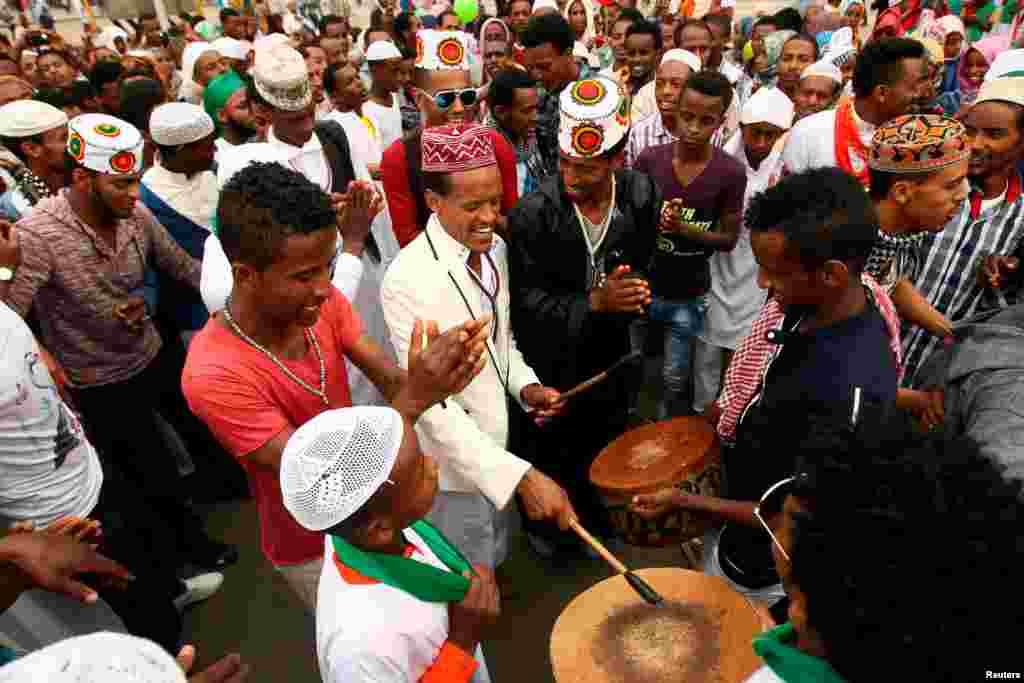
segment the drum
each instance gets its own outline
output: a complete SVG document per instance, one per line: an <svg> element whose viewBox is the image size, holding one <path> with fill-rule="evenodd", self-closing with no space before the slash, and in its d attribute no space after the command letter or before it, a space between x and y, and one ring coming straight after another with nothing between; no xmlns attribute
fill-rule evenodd
<svg viewBox="0 0 1024 683"><path fill-rule="evenodd" d="M612 526L632 545L659 546L683 542L702 535L714 522L709 516L686 510L675 510L656 520L646 520L628 509L632 498L636 494L653 492L674 485L687 493L714 496L719 494L721 476L720 451L716 432L706 420L696 417L681 417L640 427L622 435L606 447L592 463L589 474L591 483L596 487L610 515Z"/></svg>
<svg viewBox="0 0 1024 683"><path fill-rule="evenodd" d="M650 606L640 598L621 575L604 580L575 598L560 615L553 628L550 649L554 678L559 683L741 683L762 665L752 648L752 639L762 631L761 621L750 602L720 578L676 568L659 568L635 571L666 599L662 607Z"/></svg>

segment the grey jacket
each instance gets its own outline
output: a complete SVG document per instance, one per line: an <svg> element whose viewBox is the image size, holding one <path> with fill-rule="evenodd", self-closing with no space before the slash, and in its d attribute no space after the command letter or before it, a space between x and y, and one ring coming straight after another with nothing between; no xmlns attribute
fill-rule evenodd
<svg viewBox="0 0 1024 683"><path fill-rule="evenodd" d="M1007 477L1024 477L1024 303L1000 310L987 312L953 324L957 343L932 356L919 373L915 388L945 387L945 427L950 439L966 434L978 442L982 451L1008 467Z"/></svg>

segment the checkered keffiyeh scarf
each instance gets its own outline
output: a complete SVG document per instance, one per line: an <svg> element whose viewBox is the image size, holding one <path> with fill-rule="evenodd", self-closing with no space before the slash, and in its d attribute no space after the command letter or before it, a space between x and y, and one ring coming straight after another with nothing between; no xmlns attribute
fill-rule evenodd
<svg viewBox="0 0 1024 683"><path fill-rule="evenodd" d="M723 389L716 403L722 412L717 429L720 438L727 443L733 443L740 417L763 382L766 369L773 356L782 348L768 341L767 333L781 327L786 315L776 300L770 299L762 309L751 330L733 357L726 373ZM898 382L902 380L903 370L900 340L900 322L890 297L874 278L863 272L862 283L866 288L870 299L878 309L884 319L890 338L890 349L895 357L898 374Z"/></svg>
<svg viewBox="0 0 1024 683"><path fill-rule="evenodd" d="M912 277L915 271L919 251L926 233L919 233L908 235L892 235L879 230L876 241L868 257L864 270L889 291L900 277Z"/></svg>

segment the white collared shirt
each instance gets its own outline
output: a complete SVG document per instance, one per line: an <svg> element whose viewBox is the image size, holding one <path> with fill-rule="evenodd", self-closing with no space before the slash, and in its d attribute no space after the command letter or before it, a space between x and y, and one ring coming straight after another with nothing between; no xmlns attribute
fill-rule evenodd
<svg viewBox="0 0 1024 683"><path fill-rule="evenodd" d="M497 297L499 290L499 276L492 264L502 257L499 253L499 241L492 238L491 246L486 254L481 256L481 272L479 276L469 265L469 260L472 255L472 251L454 238L445 230L436 213L432 213L428 221L428 228L431 223L436 223L440 235L440 239L448 242L448 247L466 267L467 271L480 287L476 287L480 305L480 310L497 316L497 312L488 293L493 297Z"/></svg>
<svg viewBox="0 0 1024 683"><path fill-rule="evenodd" d="M172 209L208 231L212 230L212 219L215 214L218 201L219 189L216 176L210 171L204 171L190 177L183 174L171 172L161 165L155 165L142 176L142 183Z"/></svg>
<svg viewBox="0 0 1024 683"><path fill-rule="evenodd" d="M318 136L314 132L301 148L280 140L275 134L272 126L268 133L267 142L282 159L286 165L300 173L329 193L332 186L332 176L331 171Z"/></svg>

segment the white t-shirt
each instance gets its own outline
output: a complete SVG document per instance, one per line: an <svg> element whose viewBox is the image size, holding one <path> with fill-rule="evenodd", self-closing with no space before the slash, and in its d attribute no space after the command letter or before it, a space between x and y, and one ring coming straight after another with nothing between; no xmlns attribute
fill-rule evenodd
<svg viewBox="0 0 1024 683"><path fill-rule="evenodd" d="M65 516L87 517L96 505L104 477L96 452L87 439L79 421L61 399L40 353L39 347L31 331L22 319L4 303L0 302L0 371L4 380L0 386L0 523L5 527L16 521L29 520L39 527L44 527Z"/></svg>
<svg viewBox="0 0 1024 683"><path fill-rule="evenodd" d="M418 681L435 660L448 635L449 617L447 604L425 602L387 584L349 584L343 579L335 562L332 542L328 536L325 540L325 558L318 591L316 617L317 647L321 676L324 683L405 683ZM412 529L405 529L405 537L417 550L412 559L449 571ZM472 678L473 683L489 683L489 677L479 645L474 655L480 665Z"/></svg>
<svg viewBox="0 0 1024 683"><path fill-rule="evenodd" d="M392 107L384 107L369 99L363 104L363 113L374 122L381 140L382 149L386 149L393 143L402 137L402 123L399 97L397 93L392 93Z"/></svg>

